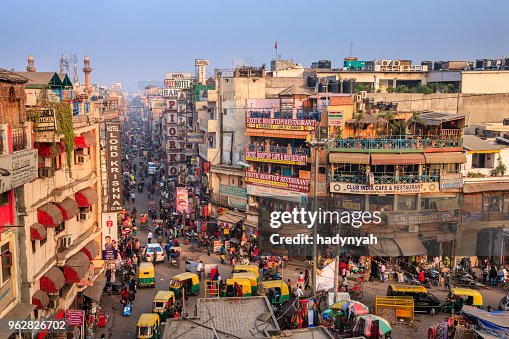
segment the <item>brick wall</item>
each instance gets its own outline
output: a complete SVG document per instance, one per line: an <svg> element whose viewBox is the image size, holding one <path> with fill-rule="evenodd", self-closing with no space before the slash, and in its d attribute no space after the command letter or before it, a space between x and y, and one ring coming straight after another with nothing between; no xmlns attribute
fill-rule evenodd
<svg viewBox="0 0 509 339"><path fill-rule="evenodd" d="M0 82L0 124L8 123L14 128L19 127L26 120L25 109L25 99L24 84L14 84L6 82Z"/></svg>

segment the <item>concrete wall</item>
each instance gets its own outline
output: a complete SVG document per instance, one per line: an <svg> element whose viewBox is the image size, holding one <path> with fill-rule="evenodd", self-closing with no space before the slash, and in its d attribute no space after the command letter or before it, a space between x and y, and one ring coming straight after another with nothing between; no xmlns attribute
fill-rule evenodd
<svg viewBox="0 0 509 339"><path fill-rule="evenodd" d="M462 72L461 91L463 93L477 93L475 94L484 93L488 94L499 93L509 93L509 71L468 71Z"/></svg>
<svg viewBox="0 0 509 339"><path fill-rule="evenodd" d="M270 98L276 98L280 92L293 85L296 85L300 87L307 88L307 77L301 77L303 76L295 77L283 77L277 76L279 77L267 77L266 80L265 96L263 97Z"/></svg>
<svg viewBox="0 0 509 339"><path fill-rule="evenodd" d="M500 122L505 118L509 117L509 93L491 94L471 94L457 93L431 94L427 95L423 94L393 93L368 93L368 98L373 98L375 103L381 101L398 103L398 111L414 111L429 110L433 111L464 114L468 116L467 121L468 125L490 122Z"/></svg>

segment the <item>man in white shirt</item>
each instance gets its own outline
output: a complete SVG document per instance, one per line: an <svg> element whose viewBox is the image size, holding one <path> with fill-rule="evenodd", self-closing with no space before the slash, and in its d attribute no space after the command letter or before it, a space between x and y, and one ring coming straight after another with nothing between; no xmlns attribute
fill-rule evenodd
<svg viewBox="0 0 509 339"><path fill-rule="evenodd" d="M153 233L150 231L149 230L147 237L147 243L151 243L153 237Z"/></svg>
<svg viewBox="0 0 509 339"><path fill-rule="evenodd" d="M201 280L202 277L203 267L203 263L204 262L200 261L197 266L197 272L198 276Z"/></svg>
<svg viewBox="0 0 509 339"><path fill-rule="evenodd" d="M300 285L299 285L296 290L297 291L295 291L298 298L304 298L304 294Z"/></svg>

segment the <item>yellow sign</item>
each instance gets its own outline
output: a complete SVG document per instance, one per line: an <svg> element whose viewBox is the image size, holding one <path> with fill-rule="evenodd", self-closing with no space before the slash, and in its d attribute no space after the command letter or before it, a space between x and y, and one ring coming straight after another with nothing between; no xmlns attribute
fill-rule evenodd
<svg viewBox="0 0 509 339"><path fill-rule="evenodd" d="M333 193L360 194L399 194L397 193L411 194L435 192L439 192L439 183L423 183L401 184L378 184L370 185L346 183L334 182L330 184L330 192Z"/></svg>
<svg viewBox="0 0 509 339"><path fill-rule="evenodd" d="M246 151L245 156L245 160L250 161L264 162L280 164L295 165L306 165L307 158L306 155L297 154L275 153L264 152L256 151Z"/></svg>

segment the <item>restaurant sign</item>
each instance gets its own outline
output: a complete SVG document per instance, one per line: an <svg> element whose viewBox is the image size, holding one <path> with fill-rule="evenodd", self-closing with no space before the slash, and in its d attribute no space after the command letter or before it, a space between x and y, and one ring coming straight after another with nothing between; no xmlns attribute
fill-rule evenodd
<svg viewBox="0 0 509 339"><path fill-rule="evenodd" d="M34 125L34 129L37 131L53 131L57 129L57 125L55 111L54 109L38 109L37 112L37 117L38 121Z"/></svg>
<svg viewBox="0 0 509 339"><path fill-rule="evenodd" d="M3 172L1 173L0 180L0 193L6 192L12 189L23 185L38 178L38 152L35 148L30 150L26 150L20 151L0 157L0 161Z"/></svg>
<svg viewBox="0 0 509 339"><path fill-rule="evenodd" d="M123 208L122 203L122 181L121 158L121 150L120 127L120 123L106 123L106 146L108 182L108 195L107 212L122 211Z"/></svg>
<svg viewBox="0 0 509 339"><path fill-rule="evenodd" d="M441 190L454 189L459 189L464 187L464 183L462 174L460 173L450 173L448 174L441 174L440 177L440 188Z"/></svg>
<svg viewBox="0 0 509 339"><path fill-rule="evenodd" d="M425 183L403 184L382 184L368 185L334 182L330 184L330 192L333 193L360 194L399 194L403 193L408 194L413 194L435 192L439 192L439 187L437 183Z"/></svg>
<svg viewBox="0 0 509 339"><path fill-rule="evenodd" d="M312 131L316 129L317 124L316 120L308 119L285 119L263 118L258 118L246 117L246 128L267 129L284 130L299 131Z"/></svg>
<svg viewBox="0 0 509 339"><path fill-rule="evenodd" d="M296 154L276 153L257 151L245 151L245 160L250 161L267 162L280 164L295 165L306 165L306 161L307 159L306 155Z"/></svg>
<svg viewBox="0 0 509 339"><path fill-rule="evenodd" d="M293 177L263 173L256 172L252 171L246 171L245 178L245 182L253 185L265 187L275 188L296 192L308 193L309 187L310 180Z"/></svg>
<svg viewBox="0 0 509 339"><path fill-rule="evenodd" d="M387 214L387 225L404 225L421 224L430 223L451 222L459 220L454 211L437 212L435 211L422 211L418 213L409 213Z"/></svg>
<svg viewBox="0 0 509 339"><path fill-rule="evenodd" d="M265 187L250 185L246 186L248 195L258 196L266 198L273 198L278 200L282 200L296 202L305 205L307 200L306 194L302 193L294 192L283 189Z"/></svg>

